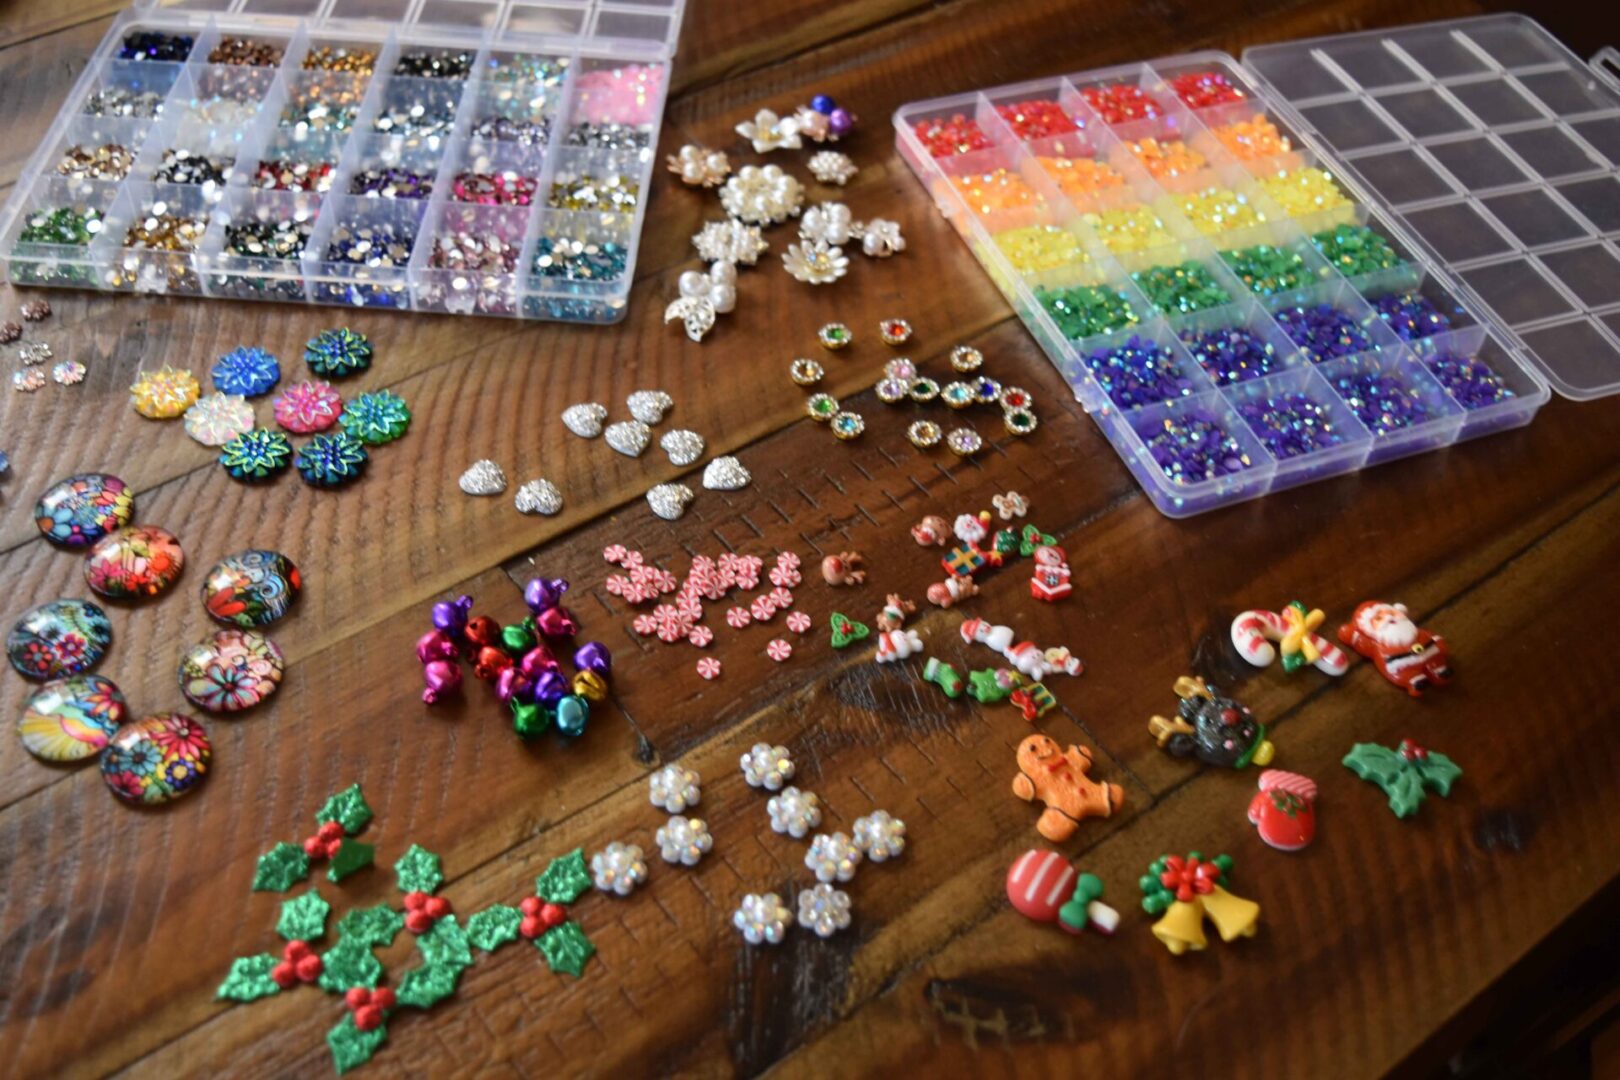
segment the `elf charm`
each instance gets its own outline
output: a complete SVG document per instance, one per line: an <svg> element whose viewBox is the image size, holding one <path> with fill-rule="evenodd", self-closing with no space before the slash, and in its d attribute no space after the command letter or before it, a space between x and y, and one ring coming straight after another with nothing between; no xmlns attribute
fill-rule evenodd
<svg viewBox="0 0 1620 1080"><path fill-rule="evenodd" d="M1072 593L1071 571L1066 561L1066 554L1062 548L1054 545L1042 545L1034 550L1033 556L1035 565L1030 584L1031 595L1034 599L1046 602L1055 602L1068 596Z"/></svg>
<svg viewBox="0 0 1620 1080"><path fill-rule="evenodd" d="M1054 739L1042 734L1030 735L1020 743L1016 755L1019 772L1012 784L1014 795L1026 801L1041 800L1046 808L1036 823L1038 832L1053 843L1061 843L1073 835L1079 823L1087 817L1109 817L1123 803L1123 790L1120 784L1095 782L1088 774L1093 762L1091 750L1071 744L1065 751Z"/></svg>
<svg viewBox="0 0 1620 1080"><path fill-rule="evenodd" d="M1443 686L1450 682L1452 674L1449 662L1449 650L1443 638L1417 626L1411 619L1405 605L1368 600L1355 609L1352 621L1341 626L1338 632L1339 639L1372 662L1386 679L1415 698L1434 686Z"/></svg>
<svg viewBox="0 0 1620 1080"><path fill-rule="evenodd" d="M1223 695L1200 678L1183 676L1174 683L1174 691L1181 699L1177 718L1167 718L1155 715L1150 720L1149 729L1160 748L1176 757L1195 757L1207 764L1241 769L1249 764L1268 765L1274 756L1274 746L1266 737L1266 727L1255 719L1248 708Z"/></svg>

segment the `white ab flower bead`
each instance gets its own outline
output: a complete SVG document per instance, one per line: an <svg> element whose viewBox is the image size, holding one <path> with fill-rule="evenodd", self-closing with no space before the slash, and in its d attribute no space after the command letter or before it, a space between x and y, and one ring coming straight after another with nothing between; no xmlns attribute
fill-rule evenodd
<svg viewBox="0 0 1620 1080"><path fill-rule="evenodd" d="M641 847L616 841L592 856L590 865L595 887L598 891L614 893L619 896L627 896L638 886L647 880L648 872Z"/></svg>
<svg viewBox="0 0 1620 1080"><path fill-rule="evenodd" d="M782 903L779 896L774 893L760 894L747 894L733 916L733 925L741 932L748 943L753 945L778 944L783 940L788 921L792 918L792 914Z"/></svg>
<svg viewBox="0 0 1620 1080"><path fill-rule="evenodd" d="M651 805L672 814L679 814L700 802L700 775L694 771L672 763L649 776L649 795Z"/></svg>
<svg viewBox="0 0 1620 1080"><path fill-rule="evenodd" d="M840 831L830 834L816 834L805 857L805 864L821 882L850 881L863 857L861 850L853 844L848 836Z"/></svg>
<svg viewBox="0 0 1620 1080"><path fill-rule="evenodd" d="M905 849L906 826L902 820L894 818L885 810L878 810L856 820L853 827L853 841L875 864L900 856Z"/></svg>
<svg viewBox="0 0 1620 1080"><path fill-rule="evenodd" d="M800 839L821 823L822 817L819 799L814 793L802 791L790 785L768 801L767 807L773 831Z"/></svg>
<svg viewBox="0 0 1620 1080"><path fill-rule="evenodd" d="M785 746L773 746L762 742L754 745L749 751L741 756L739 764L747 783L752 787L778 792L794 774L795 767Z"/></svg>
<svg viewBox="0 0 1620 1080"><path fill-rule="evenodd" d="M848 894L825 883L821 883L809 889L801 890L798 896L798 922L801 927L811 930L820 937L826 938L848 927L851 920L850 909L851 905Z"/></svg>
<svg viewBox="0 0 1620 1080"><path fill-rule="evenodd" d="M712 850L713 839L704 820L677 815L670 818L668 823L657 831L655 839L660 849L660 856L668 863L676 863L690 867L696 865L705 854Z"/></svg>

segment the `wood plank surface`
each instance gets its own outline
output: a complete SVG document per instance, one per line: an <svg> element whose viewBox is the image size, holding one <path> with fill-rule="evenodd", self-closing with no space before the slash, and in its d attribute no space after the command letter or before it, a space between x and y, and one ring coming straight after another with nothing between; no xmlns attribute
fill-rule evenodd
<svg viewBox="0 0 1620 1080"><path fill-rule="evenodd" d="M182 586L154 603L112 608L116 645L102 667L142 713L175 707L178 654L212 628L196 596L205 568L250 545L288 552L307 582L296 612L271 630L290 662L285 686L264 709L211 723L216 766L202 791L159 813L132 812L108 796L96 768L50 769L0 738L0 1055L15 1076L325 1075L341 1003L309 989L234 1008L212 996L234 957L275 949L280 894L249 892L257 854L306 834L325 794L360 780L375 810L379 868L320 889L338 912L398 898L388 865L413 841L442 854L455 910L518 902L553 855L624 839L653 855L651 881L627 900L588 894L573 909L599 950L582 979L551 974L531 949L512 946L470 967L456 996L426 1013L400 1012L367 1075L866 1075L931 1068L943 1075L1365 1075L1432 1072L1499 1018L1491 1006L1517 974L1570 955L1616 882L1620 693L1606 613L1620 603L1620 403L1552 401L1529 427L1177 523L1158 514L895 153L888 115L907 100L1164 54L1477 13L1467 0L1107 4L1085 1L689 4L659 154L692 140L738 149L734 123L827 91L861 115L851 186L810 192L903 223L909 248L887 263L857 257L848 281L812 290L782 273L783 228L708 341L695 345L659 317L715 199L658 176L627 321L603 328L49 292L56 315L32 333L90 368L82 387L0 395L0 444L13 460L0 485L0 622L55 596L82 595L82 560L41 541L29 513L40 490L73 471L116 471L138 491L138 518L179 534L189 559ZM931 652L965 670L992 657L957 634L964 611L1085 656L1086 675L1052 682L1061 704L1041 730L1097 749L1096 775L1125 787L1121 813L1086 825L1061 850L1104 879L1125 923L1113 939L1071 938L1016 916L1003 898L1005 868L1038 839L1033 808L1010 795L1014 748L1031 729L1011 709L944 699L913 664L873 665L868 651L830 649L823 627L834 609L870 622L888 591L920 599L938 564L905 535L918 516L978 510L1011 488L1070 553L1076 595L1063 605L1033 605L1018 565L995 574L965 609L918 613ZM262 344L295 368L305 338L338 318L373 337L379 361L344 389L393 388L412 404L413 426L352 489L320 493L288 477L261 489L233 484L179 428L135 416L125 390L139 369L168 362L200 370L237 343ZM566 577L586 634L614 650L613 696L578 742L519 743L483 685L449 708L423 707L413 646L433 601L466 592L504 623L522 615L521 586L536 572ZM779 949L749 949L728 922L743 893L802 888L804 843L775 834L735 762L758 741L787 745L837 830L880 806L907 820L911 847L897 863L864 866L850 886L855 924L828 942L796 930ZM632 609L604 588L607 544L626 543L679 574L696 554L797 552L806 562L795 605L817 621L784 665L763 653L783 623L732 632L710 604L720 681L696 677L697 650L635 635ZM1226 640L1233 613L1298 597L1341 617L1363 598L1400 599L1454 645L1458 683L1413 703L1360 663L1341 681L1246 668ZM1231 687L1275 728L1281 764L1323 785L1321 838L1299 856L1266 849L1243 818L1255 776L1195 768L1159 753L1144 728L1189 669ZM910 354L942 381L953 344L980 346L991 375L1035 392L1042 427L1027 441L1000 437L975 461L915 451L903 436L917 409L884 407L869 389L889 351L874 339L877 319L895 314L918 328ZM0 184L11 185L118 8L61 9L19 0L0 19ZM653 451L632 461L562 429L560 408L655 386L677 399L669 420L746 463L755 483L738 493L702 492L680 522L658 521L642 499L650 484L698 477ZM1135 880L1159 853L1195 849L1234 855L1233 889L1264 907L1257 939L1174 959L1149 935ZM1410 737L1452 755L1466 770L1455 790L1403 823L1338 762L1351 743ZM673 760L699 771L715 852L690 871L657 862L645 776ZM565 491L564 514L541 520L459 493L454 478L477 457L498 459L515 483L544 474ZM796 354L824 359L828 390L868 419L865 437L843 445L810 420L785 368ZM815 562L843 549L867 555L869 582L849 591L823 585ZM861 339L838 355L815 349L815 328L838 318ZM3 677L0 716L18 716L30 686ZM380 955L394 978L413 962L405 933ZM0 291L0 319L29 295Z"/></svg>

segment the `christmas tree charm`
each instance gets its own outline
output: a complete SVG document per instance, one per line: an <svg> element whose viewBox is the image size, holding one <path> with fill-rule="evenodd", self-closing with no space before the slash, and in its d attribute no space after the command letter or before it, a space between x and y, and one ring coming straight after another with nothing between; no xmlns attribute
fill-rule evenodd
<svg viewBox="0 0 1620 1080"><path fill-rule="evenodd" d="M1444 754L1430 751L1408 739L1402 741L1396 751L1373 743L1357 743L1341 762L1358 776L1381 787L1388 796L1389 806L1398 818L1404 819L1414 815L1425 799L1427 792L1432 791L1443 797L1448 796L1453 782L1462 775L1462 769Z"/></svg>
<svg viewBox="0 0 1620 1080"><path fill-rule="evenodd" d="M1231 638L1240 655L1249 663L1257 667L1267 667L1280 653L1283 671L1291 673L1308 664L1331 676L1343 676L1349 665L1349 658L1340 648L1314 632L1326 616L1320 609L1307 610L1303 602L1293 601L1279 612L1256 610L1243 612L1231 624Z"/></svg>
<svg viewBox="0 0 1620 1080"><path fill-rule="evenodd" d="M1153 863L1140 881L1143 908L1151 915L1162 916L1151 930L1173 955L1204 949L1207 945L1202 923L1208 917L1224 942L1231 942L1240 937L1253 937L1258 930L1259 905L1227 892L1225 887L1232 860L1226 854L1207 861L1196 851L1185 856L1165 855Z"/></svg>
<svg viewBox="0 0 1620 1080"><path fill-rule="evenodd" d="M1280 851L1298 851L1309 845L1314 838L1316 828L1315 811L1317 787L1314 781L1299 774L1277 770L1266 770L1261 773L1258 783L1259 791L1251 801L1247 816L1250 823L1255 825L1263 842Z"/></svg>
<svg viewBox="0 0 1620 1080"><path fill-rule="evenodd" d="M1200 678L1184 676L1175 681L1174 689L1181 701L1177 718L1155 716L1150 719L1149 730L1161 749L1178 758L1194 757L1207 764L1242 769L1250 764L1268 765L1274 756L1274 745L1267 739L1265 726L1255 719L1248 708L1223 695Z"/></svg>
<svg viewBox="0 0 1620 1080"><path fill-rule="evenodd" d="M1449 650L1443 638L1417 626L1412 620L1405 605L1368 600L1355 609L1352 621L1341 626L1338 632L1339 640L1373 662L1386 679L1415 698L1431 687L1447 685L1450 681Z"/></svg>
<svg viewBox="0 0 1620 1080"><path fill-rule="evenodd" d="M1123 803L1123 788L1117 783L1099 784L1088 776L1093 763L1090 749L1072 745L1065 750L1047 735L1032 735L1021 741L1017 751L1018 775L1013 779L1012 790L1017 797L1026 801L1041 801L1046 808L1038 820L1037 829L1042 836L1056 844L1071 838L1081 821L1088 817L1110 817Z"/></svg>

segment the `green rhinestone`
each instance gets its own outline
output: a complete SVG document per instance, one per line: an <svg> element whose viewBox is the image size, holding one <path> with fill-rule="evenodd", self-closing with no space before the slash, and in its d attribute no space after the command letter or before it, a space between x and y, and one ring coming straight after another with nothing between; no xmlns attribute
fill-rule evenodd
<svg viewBox="0 0 1620 1080"><path fill-rule="evenodd" d="M1135 325L1140 319L1125 294L1116 289L1100 286L1083 286L1063 289L1037 289L1036 298L1057 323L1060 330L1068 339L1077 340Z"/></svg>
<svg viewBox="0 0 1620 1080"><path fill-rule="evenodd" d="M380 445L397 439L405 433L411 420L410 410L403 399L390 391L384 390L360 394L346 403L338 419L343 428L367 445Z"/></svg>
<svg viewBox="0 0 1620 1080"><path fill-rule="evenodd" d="M291 463L293 455L292 444L286 435L278 430L254 429L238 435L223 446L218 460L233 479L249 482L267 480L286 470Z"/></svg>
<svg viewBox="0 0 1620 1080"><path fill-rule="evenodd" d="M810 418L819 422L824 422L830 419L839 412L840 407L838 401L830 395L823 393L818 393L810 397L807 401L807 412Z"/></svg>
<svg viewBox="0 0 1620 1080"><path fill-rule="evenodd" d="M925 376L917 378L912 384L909 393L912 400L922 404L938 398L942 392L940 385L934 379Z"/></svg>
<svg viewBox="0 0 1620 1080"><path fill-rule="evenodd" d="M1356 276L1393 268L1404 264L1404 260L1385 236L1364 225L1339 225L1333 229L1315 233L1311 241L1327 260L1348 276Z"/></svg>
<svg viewBox="0 0 1620 1080"><path fill-rule="evenodd" d="M1196 261L1189 261L1176 265L1156 266L1132 273L1132 280L1141 288L1155 308L1162 312L1190 313L1230 302L1231 298L1204 266Z"/></svg>

